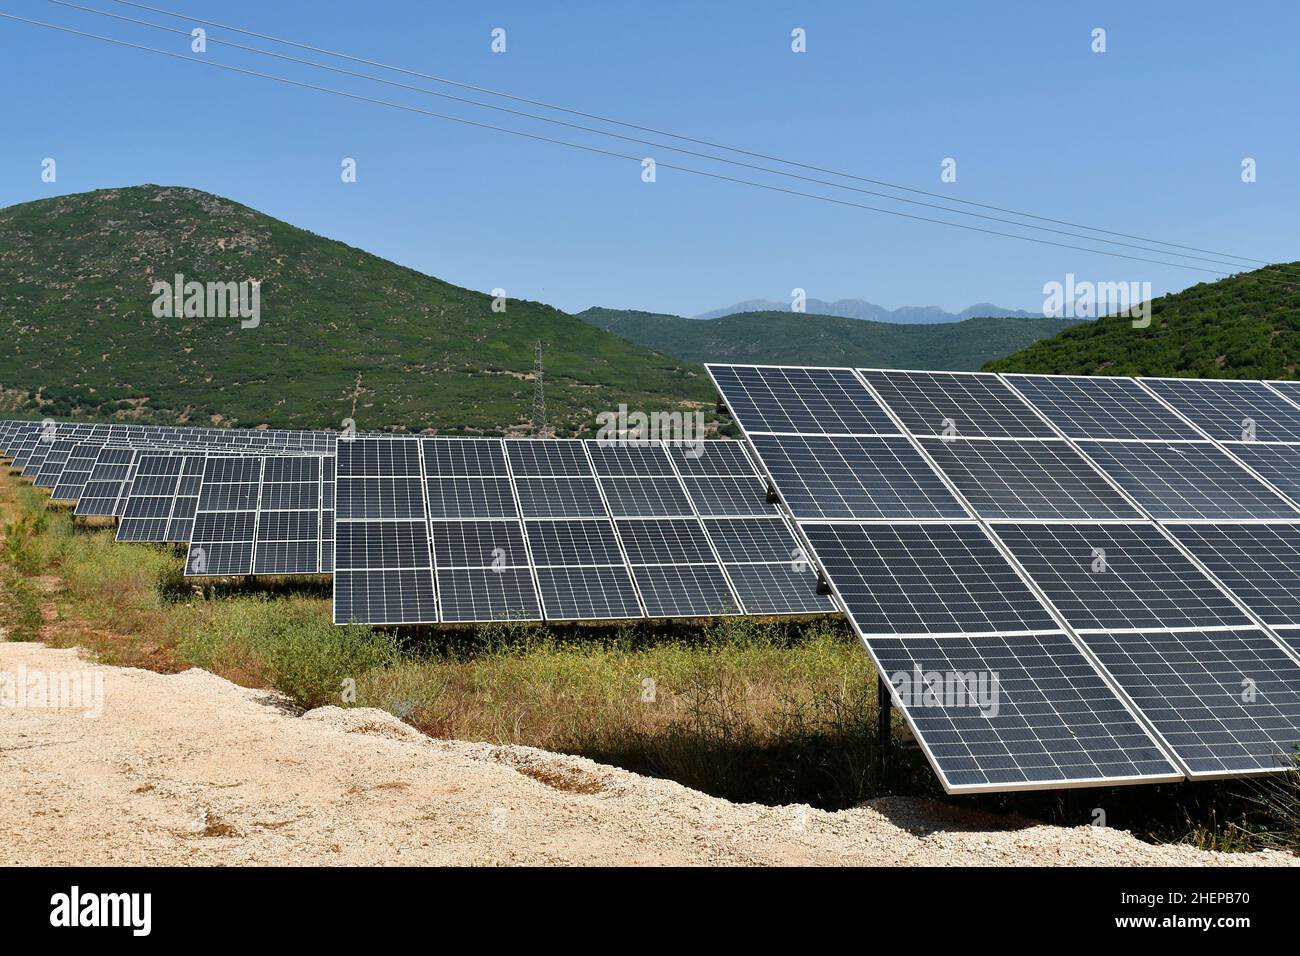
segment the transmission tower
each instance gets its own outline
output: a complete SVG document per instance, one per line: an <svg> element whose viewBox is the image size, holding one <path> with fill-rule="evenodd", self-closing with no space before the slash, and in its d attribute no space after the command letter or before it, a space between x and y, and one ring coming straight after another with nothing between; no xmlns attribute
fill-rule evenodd
<svg viewBox="0 0 1300 956"><path fill-rule="evenodd" d="M546 417L543 376L542 343L538 340L535 347L534 388L532 419L532 429L535 437L546 437Z"/></svg>

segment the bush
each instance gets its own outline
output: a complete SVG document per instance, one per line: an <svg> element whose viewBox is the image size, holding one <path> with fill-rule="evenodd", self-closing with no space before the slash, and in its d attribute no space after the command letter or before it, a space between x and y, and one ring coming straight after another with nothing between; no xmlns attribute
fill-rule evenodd
<svg viewBox="0 0 1300 956"><path fill-rule="evenodd" d="M344 679L358 680L367 671L392 667L399 658L397 642L389 633L363 626L336 627L320 603L301 600L271 601L263 597L246 597L223 602L180 636L178 653L185 662L249 683L267 683L307 708L342 703L341 692Z"/></svg>

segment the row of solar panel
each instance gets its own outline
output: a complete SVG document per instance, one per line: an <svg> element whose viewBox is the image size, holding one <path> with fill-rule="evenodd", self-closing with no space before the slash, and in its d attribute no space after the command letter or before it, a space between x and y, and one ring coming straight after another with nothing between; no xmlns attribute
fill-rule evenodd
<svg viewBox="0 0 1300 956"><path fill-rule="evenodd" d="M831 598L817 592L815 575L740 442L712 441L690 446L570 440L426 439L403 441L358 440L339 444L337 538L334 602L336 623L478 622L509 619L585 620L832 612Z"/></svg>
<svg viewBox="0 0 1300 956"><path fill-rule="evenodd" d="M1132 380L860 370L711 366L715 382L763 463L877 664L885 675L996 673L1001 682L998 714L901 695L899 702L948 790L1007 789L1226 775L1279 769L1300 737L1300 642L1291 630L1289 647L1272 628L1300 625L1300 591L1294 559L1300 543L1300 513L1284 493L1295 494L1300 465L1288 426L1300 423L1300 407L1264 383L1169 383L1158 387L1219 427L1243 415L1235 445L1213 440L1147 387ZM1239 459L1272 463L1271 482ZM1185 519L1163 527L1153 519Z"/></svg>
<svg viewBox="0 0 1300 956"><path fill-rule="evenodd" d="M817 591L815 576L740 443L714 442L675 449L682 474L659 443L611 445L601 443L509 441L474 439L385 439L342 442L352 472L340 503L339 549L343 583L335 582L339 622L402 623L512 619L607 619L715 614L796 614L833 612L834 602ZM70 501L79 497L76 514L120 516L118 540L189 541L186 575L215 575L331 572L334 565L333 457L321 458L319 495L310 475L290 484L279 473L294 458L233 457L222 451L161 453L76 440L50 475ZM418 448L429 455L429 481L420 478ZM433 524L421 543L417 532L426 518Z"/></svg>

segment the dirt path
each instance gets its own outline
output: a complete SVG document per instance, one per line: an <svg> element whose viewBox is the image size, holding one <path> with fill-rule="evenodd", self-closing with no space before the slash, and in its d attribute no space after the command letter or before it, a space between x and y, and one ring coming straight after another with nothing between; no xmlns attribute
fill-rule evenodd
<svg viewBox="0 0 1300 956"><path fill-rule="evenodd" d="M74 651L0 641L0 673L80 671L103 677L103 713L90 720L79 710L0 706L0 773L8 786L0 808L3 864L960 864L1297 864L1284 854L1216 855L1181 846L1154 847L1118 831L1019 825L1013 820L977 816L918 801L895 799L836 814L805 808L737 805L667 782L528 748L429 740L381 710L324 708L299 717L275 695L245 689L198 669L175 675L88 664Z"/></svg>

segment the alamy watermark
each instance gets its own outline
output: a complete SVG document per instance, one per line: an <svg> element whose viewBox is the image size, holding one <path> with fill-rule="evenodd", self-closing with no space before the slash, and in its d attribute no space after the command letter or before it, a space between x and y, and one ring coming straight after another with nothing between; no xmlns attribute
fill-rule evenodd
<svg viewBox="0 0 1300 956"><path fill-rule="evenodd" d="M668 444L685 446L687 458L700 458L705 450L705 417L703 411L686 412L678 411L671 412L657 411L652 412L630 411L625 403L621 403L617 410L601 412L595 417L598 427L596 438L598 445L607 446L658 440Z"/></svg>
<svg viewBox="0 0 1300 956"><path fill-rule="evenodd" d="M256 280L222 282L186 280L183 274L177 273L171 283L165 280L155 281L152 286L153 304L153 315L158 318L239 318L241 329L257 328L260 324L260 281Z"/></svg>
<svg viewBox="0 0 1300 956"><path fill-rule="evenodd" d="M103 714L104 692L102 671L64 671L50 672L39 670L30 670L22 663L14 672L0 671L0 707L16 709L81 710L85 719L98 719Z"/></svg>
<svg viewBox="0 0 1300 956"><path fill-rule="evenodd" d="M1150 326L1152 289L1150 281L1095 282L1086 280L1078 281L1073 273L1067 273L1064 282L1052 281L1045 283L1042 289L1044 300L1043 312L1046 317L1092 319L1107 316L1131 318L1134 329Z"/></svg>
<svg viewBox="0 0 1300 956"><path fill-rule="evenodd" d="M899 671L889 678L902 707L911 709L940 708L946 710L967 708L977 710L987 718L997 718L1000 707L1000 683L998 673L991 671L956 672L923 671L918 664L910 671Z"/></svg>

